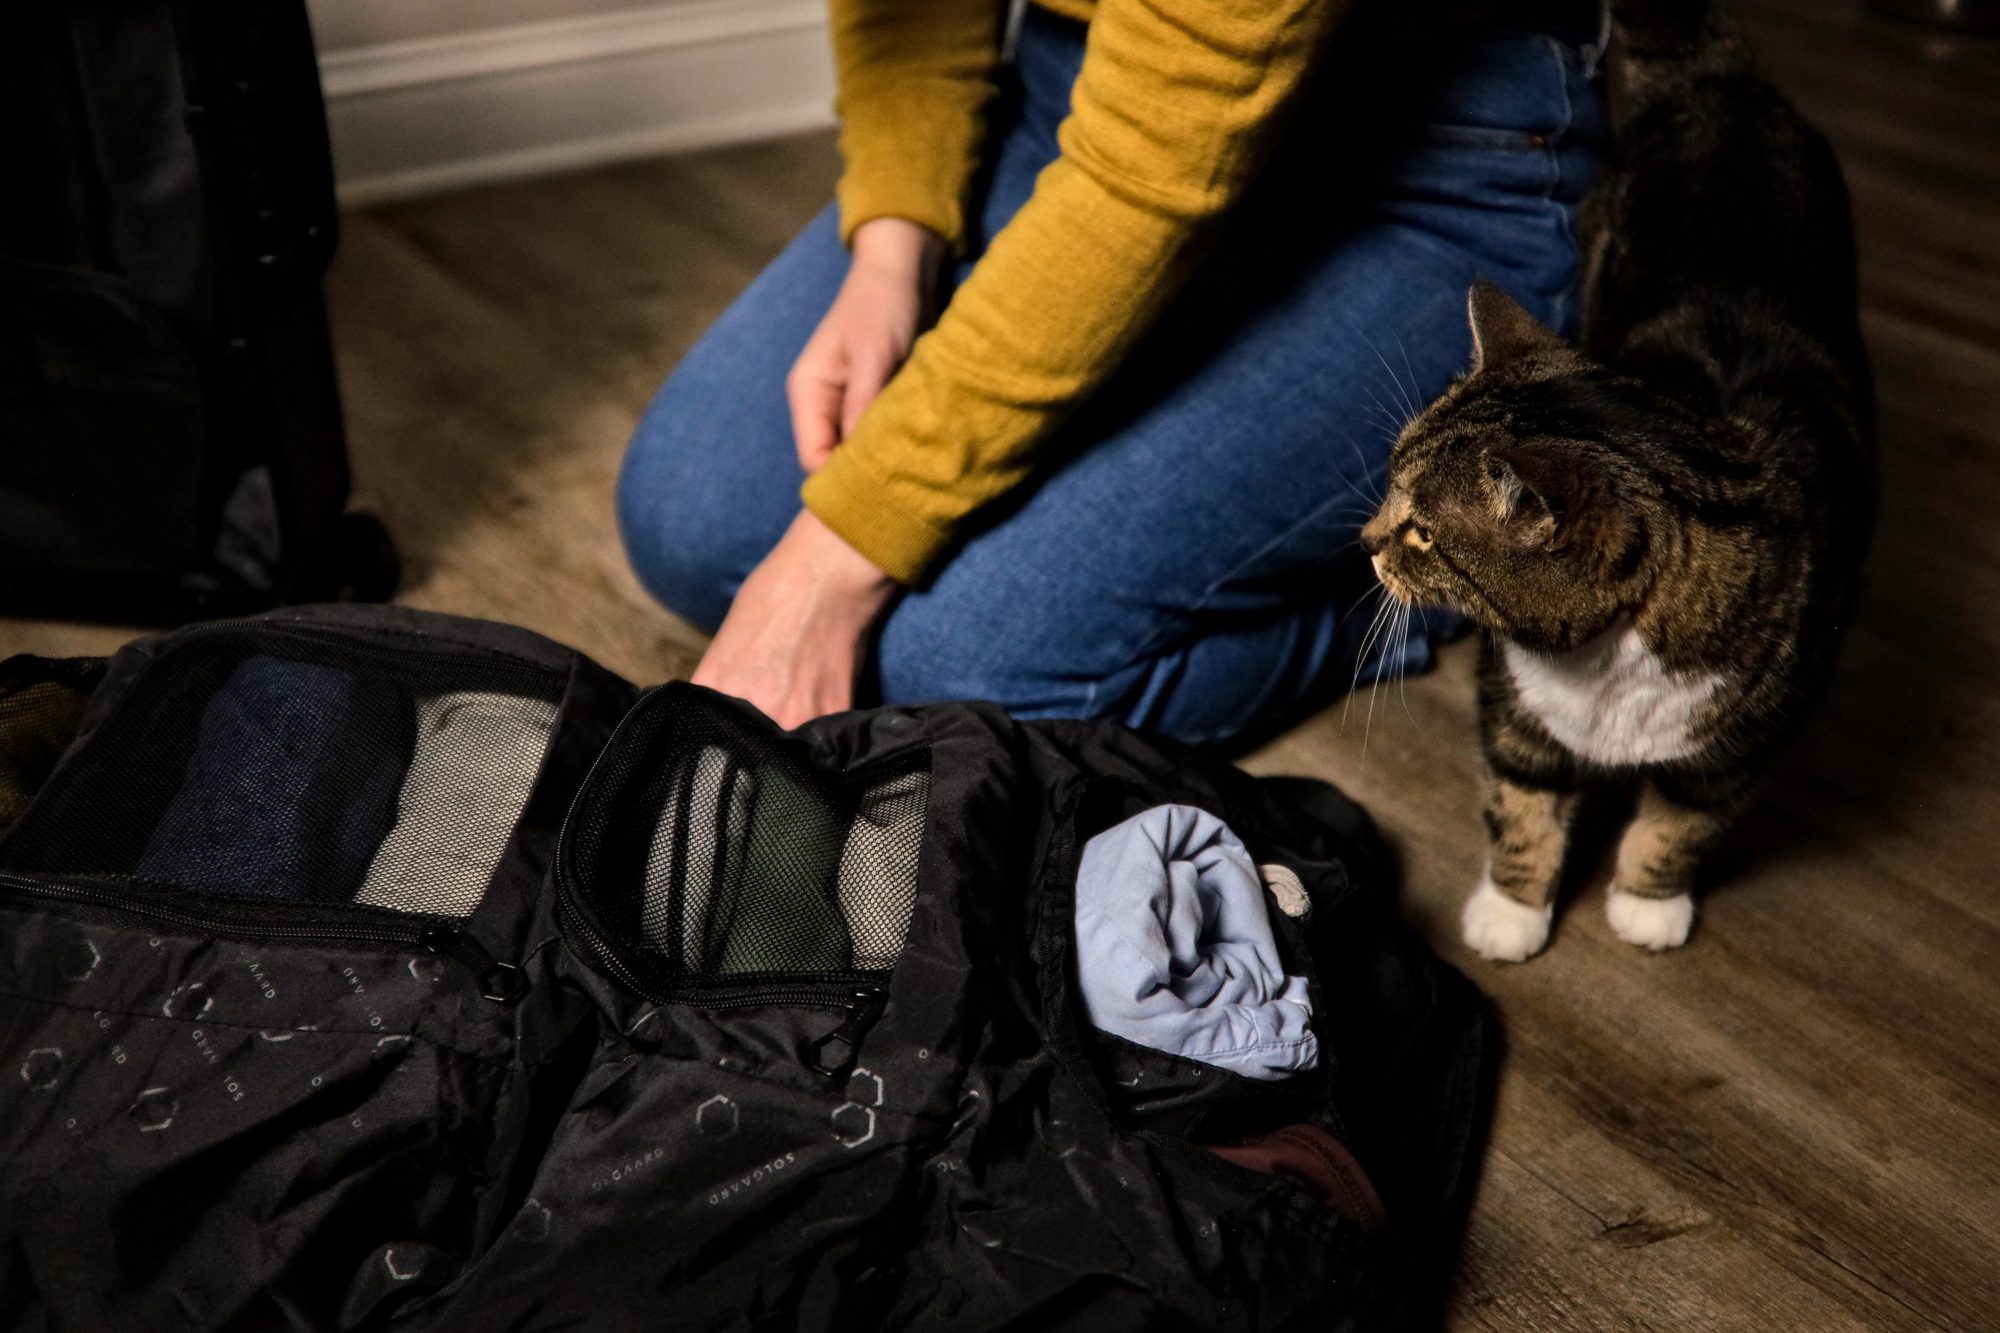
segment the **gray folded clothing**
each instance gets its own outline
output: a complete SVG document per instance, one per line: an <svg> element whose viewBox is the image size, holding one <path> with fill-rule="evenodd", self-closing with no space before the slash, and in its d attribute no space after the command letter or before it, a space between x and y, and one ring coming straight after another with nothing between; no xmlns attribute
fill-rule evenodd
<svg viewBox="0 0 2000 1333"><path fill-rule="evenodd" d="M499 692L461 691L429 696L417 704L415 751L399 792L397 820L376 852L354 901L386 908L456 918L468 917L476 909L526 805L550 743L557 712L554 702Z"/></svg>
<svg viewBox="0 0 2000 1333"><path fill-rule="evenodd" d="M717 905L734 902L734 884L740 880L751 805L757 787L753 775L718 745L705 745L690 764L681 762L669 778L661 799L661 816L648 846L640 921L641 933L675 965L692 974L713 969L727 921L716 920Z"/></svg>
<svg viewBox="0 0 2000 1333"><path fill-rule="evenodd" d="M929 770L904 771L863 791L839 860L835 892L852 941L854 969L865 971L886 971L892 969L907 937L915 903L924 820L930 784Z"/></svg>

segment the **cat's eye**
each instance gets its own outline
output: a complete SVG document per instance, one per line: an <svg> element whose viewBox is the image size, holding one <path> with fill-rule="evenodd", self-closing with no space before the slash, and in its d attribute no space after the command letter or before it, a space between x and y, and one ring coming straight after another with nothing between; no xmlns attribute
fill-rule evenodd
<svg viewBox="0 0 2000 1333"><path fill-rule="evenodd" d="M1426 550L1431 547L1433 540L1431 531L1424 524L1412 522L1405 532L1405 541L1419 550Z"/></svg>

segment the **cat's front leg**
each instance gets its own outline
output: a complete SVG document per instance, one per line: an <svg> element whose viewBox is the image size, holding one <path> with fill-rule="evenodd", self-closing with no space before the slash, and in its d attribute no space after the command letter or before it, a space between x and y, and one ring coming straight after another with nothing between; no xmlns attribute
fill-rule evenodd
<svg viewBox="0 0 2000 1333"><path fill-rule="evenodd" d="M1572 799L1567 793L1527 786L1494 775L1490 781L1484 816L1488 837L1488 863L1485 876L1466 904L1462 916L1463 939L1479 955L1494 961L1522 962L1540 951L1548 941L1556 892L1561 880Z"/></svg>
<svg viewBox="0 0 2000 1333"><path fill-rule="evenodd" d="M1672 783L1666 791L1660 782L1650 781L1644 785L1637 811L1620 842L1615 877L1606 902L1607 917L1615 933L1626 942L1657 952L1677 947L1686 942L1695 913L1693 893L1696 871L1726 831L1740 805L1740 791L1732 784L1709 781Z"/></svg>

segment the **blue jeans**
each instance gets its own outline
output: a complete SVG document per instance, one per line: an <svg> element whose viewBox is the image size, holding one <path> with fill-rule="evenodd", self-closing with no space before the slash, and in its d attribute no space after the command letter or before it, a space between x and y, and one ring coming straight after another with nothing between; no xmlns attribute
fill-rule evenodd
<svg viewBox="0 0 2000 1333"><path fill-rule="evenodd" d="M1337 44L1257 184L1231 215L1199 273L1103 388L1063 426L1056 469L988 514L928 587L902 597L882 626L865 692L888 703L987 698L1022 716L1109 717L1197 742L1275 726L1373 672L1428 665L1428 634L1363 658L1373 577L1355 542L1379 492L1396 429L1467 366L1466 291L1476 276L1490 276L1555 328L1569 325L1577 260L1572 217L1600 162L1607 138L1590 34L1433 31L1421 37L1355 32ZM744 579L798 513L800 481L784 393L786 373L839 288L849 263L830 207L803 230L684 358L641 420L619 481L618 518L635 572L660 601L700 627L715 627ZM1036 173L1057 155L1056 133L1083 56L1085 27L1030 7L1017 48L1010 95L995 121L976 232L961 277L1030 194Z"/></svg>

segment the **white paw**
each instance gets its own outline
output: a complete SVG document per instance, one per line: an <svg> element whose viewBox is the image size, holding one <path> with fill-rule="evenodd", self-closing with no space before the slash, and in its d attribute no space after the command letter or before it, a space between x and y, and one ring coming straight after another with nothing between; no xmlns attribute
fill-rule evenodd
<svg viewBox="0 0 2000 1333"><path fill-rule="evenodd" d="M1512 962L1524 961L1542 949L1548 938L1552 916L1552 908L1527 906L1501 893L1487 876L1466 903L1462 915L1463 938L1468 946L1488 960Z"/></svg>
<svg viewBox="0 0 2000 1333"><path fill-rule="evenodd" d="M1669 898L1648 898L1613 888L1607 898L1606 911L1612 930L1624 941L1656 952L1681 946L1688 937L1695 911L1692 895L1684 894Z"/></svg>

